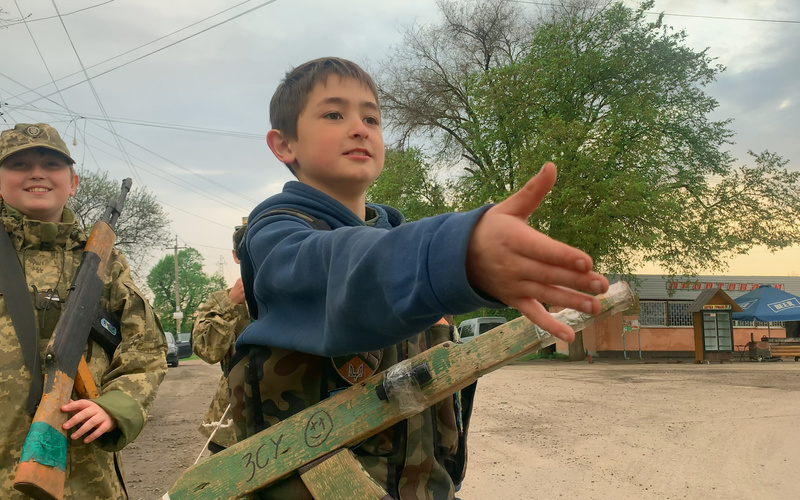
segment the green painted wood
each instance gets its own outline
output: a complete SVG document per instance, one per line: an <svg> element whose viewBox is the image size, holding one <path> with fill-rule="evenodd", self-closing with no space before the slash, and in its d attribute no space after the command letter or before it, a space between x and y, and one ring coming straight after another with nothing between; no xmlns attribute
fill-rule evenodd
<svg viewBox="0 0 800 500"><path fill-rule="evenodd" d="M356 444L365 438L415 414L474 382L480 377L528 353L555 343L556 339L533 324L526 317L520 317L496 328L464 344L443 343L329 398L211 457L183 472L163 499L180 500L186 499L211 500L240 497L285 477L304 465L340 448ZM557 318L578 332L598 319L624 310L632 304L633 296L626 283L613 284L605 296L600 296L603 311L596 317L568 309L553 314ZM407 397L391 397L389 402L379 399L375 389L385 381L396 382L403 378L390 374L421 364L427 365L433 379L419 390L408 384Z"/></svg>
<svg viewBox="0 0 800 500"><path fill-rule="evenodd" d="M303 467L299 471L303 482L315 500L393 500L366 471L348 448L342 448L324 457L319 461Z"/></svg>

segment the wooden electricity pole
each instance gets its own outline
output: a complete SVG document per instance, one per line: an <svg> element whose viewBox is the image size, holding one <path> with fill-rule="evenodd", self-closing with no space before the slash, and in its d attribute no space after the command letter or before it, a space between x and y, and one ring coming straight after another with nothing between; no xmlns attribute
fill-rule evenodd
<svg viewBox="0 0 800 500"><path fill-rule="evenodd" d="M187 247L178 247L178 235L175 236L174 257L174 275L175 311L173 315L176 322L176 338L181 332L181 322L183 315L180 306L179 277L178 254L179 248L184 249Z"/></svg>

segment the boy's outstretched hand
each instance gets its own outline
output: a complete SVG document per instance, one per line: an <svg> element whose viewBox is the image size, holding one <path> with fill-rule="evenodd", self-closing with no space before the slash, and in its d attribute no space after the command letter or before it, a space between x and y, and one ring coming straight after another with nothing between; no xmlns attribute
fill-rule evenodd
<svg viewBox="0 0 800 500"><path fill-rule="evenodd" d="M61 407L61 411L67 413L73 413L72 417L63 424L63 429L68 430L73 427L80 425L81 426L70 435L71 439L77 439L85 435L84 443L90 443L105 433L115 429L117 425L116 421L101 407L94 402L88 399L80 399L78 400L71 400L66 404Z"/></svg>
<svg viewBox="0 0 800 500"><path fill-rule="evenodd" d="M585 253L573 247L552 239L530 227L527 222L528 217L539 205L556 182L556 169L554 164L548 162L524 187L502 202L489 209L476 224L470 239L466 261L467 276L472 286L517 309L534 323L558 338L570 342L576 337L571 328L553 318L541 304L566 307L592 314L600 313L600 302L594 297L576 290L603 293L608 290L608 281L601 275L592 271L592 258Z"/></svg>

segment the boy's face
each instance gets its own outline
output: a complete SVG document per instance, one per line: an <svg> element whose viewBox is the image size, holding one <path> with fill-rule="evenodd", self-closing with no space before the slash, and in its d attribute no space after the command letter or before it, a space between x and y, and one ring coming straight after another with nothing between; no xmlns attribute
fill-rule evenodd
<svg viewBox="0 0 800 500"><path fill-rule="evenodd" d="M287 160L282 162L292 164L299 180L331 195L362 196L368 187L380 174L384 161L384 145L381 128L379 107L371 91L355 79L330 76L325 84L318 83L309 95L305 107L298 118L297 139L287 141Z"/></svg>
<svg viewBox="0 0 800 500"><path fill-rule="evenodd" d="M0 165L0 196L11 206L21 212L29 218L47 222L60 222L63 209L69 197L74 194L78 185L78 177L69 164L59 153L41 153L33 148L16 153L8 158Z"/></svg>

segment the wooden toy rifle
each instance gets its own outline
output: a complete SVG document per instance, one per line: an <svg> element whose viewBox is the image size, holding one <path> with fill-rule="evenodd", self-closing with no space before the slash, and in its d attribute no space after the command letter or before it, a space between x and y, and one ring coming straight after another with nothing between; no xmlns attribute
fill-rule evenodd
<svg viewBox="0 0 800 500"><path fill-rule="evenodd" d="M479 377L497 369L526 354L555 343L556 339L523 316L485 333L466 343L445 342L318 403L280 422L184 471L162 500L214 500L240 497L264 487L297 471L315 499L333 500L346 499L383 500L391 498L364 470L347 447L415 414L475 382ZM602 307L600 315L594 316L568 309L555 313L555 317L578 332L596 320L627 309L634 302L631 290L624 282L611 285L606 294L599 296Z"/></svg>
<svg viewBox="0 0 800 500"><path fill-rule="evenodd" d="M45 372L43 394L24 443L14 482L14 488L36 499L62 499L64 491L68 438L62 426L69 416L60 410L69 400L76 382L76 372L81 374L77 386L82 391L97 392L82 356L93 324L98 315L107 263L116 239L115 226L132 183L131 179L124 179L118 199L109 201L102 219L95 223L86 244L79 269L62 313L46 348L44 364Z"/></svg>

